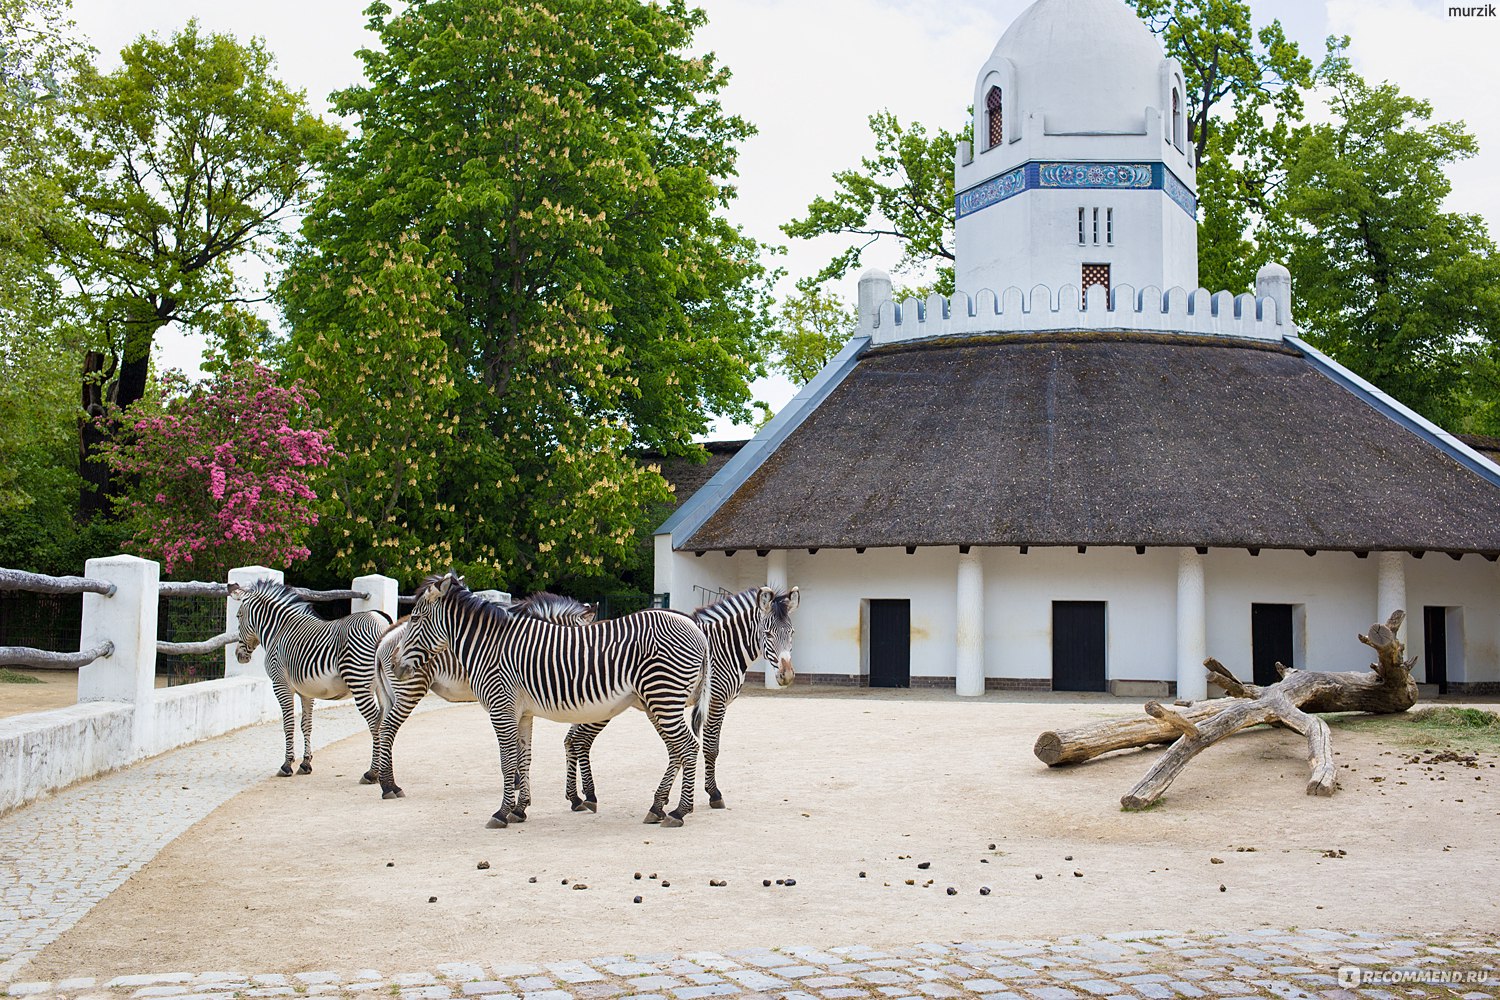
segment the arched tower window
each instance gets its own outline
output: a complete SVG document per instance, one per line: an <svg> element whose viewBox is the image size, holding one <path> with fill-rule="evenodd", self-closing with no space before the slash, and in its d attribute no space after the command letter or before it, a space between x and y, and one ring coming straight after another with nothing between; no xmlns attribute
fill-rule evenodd
<svg viewBox="0 0 1500 1000"><path fill-rule="evenodd" d="M988 139L986 149L993 148L1000 145L1003 140L1003 101L1002 92L999 87L992 87L988 92L986 99L987 125Z"/></svg>
<svg viewBox="0 0 1500 1000"><path fill-rule="evenodd" d="M1179 91L1174 86L1171 97L1172 105L1171 111L1172 121L1172 143L1180 149L1183 145L1181 100Z"/></svg>

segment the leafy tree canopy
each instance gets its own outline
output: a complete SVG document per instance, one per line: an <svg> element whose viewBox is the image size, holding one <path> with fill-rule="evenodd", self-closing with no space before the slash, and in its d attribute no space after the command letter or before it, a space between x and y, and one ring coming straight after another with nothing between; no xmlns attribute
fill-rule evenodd
<svg viewBox="0 0 1500 1000"><path fill-rule="evenodd" d="M396 11L381 1L367 8L380 45L362 52L367 83L336 94L337 110L356 119L360 128L328 166L328 182L306 225L307 245L279 292L301 357L348 454L405 483L394 502L381 479L347 483L338 496L357 521L337 558L352 566L385 561L386 571L408 580L453 563L474 582L520 589L564 577L609 576L633 557L637 514L667 496L663 480L632 457L641 448L687 453L712 412L743 416L759 361L768 304L757 247L720 214L732 197L737 144L753 132L745 121L724 111L717 96L729 76L712 56L687 52L704 15L677 2L644 6L631 0L555 0L526 4L480 0L419 0ZM413 364L427 377L407 379Z"/></svg>

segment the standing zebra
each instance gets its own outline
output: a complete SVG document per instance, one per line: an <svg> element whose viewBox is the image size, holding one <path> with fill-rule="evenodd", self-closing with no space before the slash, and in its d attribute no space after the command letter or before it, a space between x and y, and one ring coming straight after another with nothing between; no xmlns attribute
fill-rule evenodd
<svg viewBox="0 0 1500 1000"><path fill-rule="evenodd" d="M450 703L477 701L466 665L449 650L437 651L419 668L409 673L403 681L395 681L397 652L409 628L409 616L398 619L381 637L376 656L376 692L380 700L382 713L380 729L376 742L374 771L379 777L383 798L404 797L404 791L395 783L393 771L393 742L400 728L429 689ZM539 592L510 605L511 613L571 626L584 625L594 621L595 607L570 598L546 592ZM418 596L442 577L431 577L418 588Z"/></svg>
<svg viewBox="0 0 1500 1000"><path fill-rule="evenodd" d="M296 771L304 775L312 772L311 730L314 699L342 700L352 695L376 742L381 714L372 685L376 646L390 619L380 611L357 612L333 623L319 618L302 598L285 586L266 579L246 588L230 583L229 595L241 599L238 611L239 637L235 653L239 663L248 663L258 644L266 649L265 666L281 709L285 741L285 758L278 775L291 776L294 757L294 694L301 697L304 756ZM367 783L376 779L374 754L370 770L360 780Z"/></svg>
<svg viewBox="0 0 1500 1000"><path fill-rule="evenodd" d="M776 668L778 684L785 687L794 681L791 613L798 606L800 595L797 587L778 595L769 587L751 588L694 611L692 616L709 640L711 665L707 719L702 735L705 788L712 808L725 808L725 802L716 781L716 765L726 710L742 689L747 670L763 657L768 669ZM571 726L565 739L567 779L565 791L574 811L597 811L597 803L590 762L590 748L608 720ZM582 782L583 798L578 797L578 782Z"/></svg>
<svg viewBox="0 0 1500 1000"><path fill-rule="evenodd" d="M446 649L467 666L473 691L487 709L497 737L505 779L504 800L487 825L497 827L524 820L529 798L529 777L521 769L527 759L534 715L559 721L588 722L611 718L633 705L644 708L667 747L669 763L646 820L679 827L692 809L698 747L695 730L701 727L708 668L708 644L701 629L686 616L671 611L651 610L574 628L515 615L507 608L482 602L450 575L423 593L414 605L398 660L396 680L401 682L433 653ZM666 814L665 806L678 770L684 774L678 807ZM696 710L691 728L684 710L695 702Z"/></svg>

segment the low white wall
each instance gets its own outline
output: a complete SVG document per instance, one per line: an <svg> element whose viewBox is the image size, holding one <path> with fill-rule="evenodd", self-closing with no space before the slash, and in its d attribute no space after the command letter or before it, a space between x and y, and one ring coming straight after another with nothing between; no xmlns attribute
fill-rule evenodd
<svg viewBox="0 0 1500 1000"><path fill-rule="evenodd" d="M97 701L44 712L29 713L0 720L0 816L48 792L113 769L137 759L134 749L134 707L128 703Z"/></svg>
<svg viewBox="0 0 1500 1000"><path fill-rule="evenodd" d="M180 746L221 735L243 727L279 717L279 710L266 711L270 680L264 675L260 677L234 677L211 680L157 690L152 707L153 714L150 741L141 756L150 756Z"/></svg>

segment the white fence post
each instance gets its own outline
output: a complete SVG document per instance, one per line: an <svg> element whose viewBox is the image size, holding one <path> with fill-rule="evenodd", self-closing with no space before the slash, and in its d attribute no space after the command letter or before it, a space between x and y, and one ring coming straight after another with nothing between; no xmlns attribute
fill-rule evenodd
<svg viewBox="0 0 1500 1000"><path fill-rule="evenodd" d="M399 616L398 603L398 584L396 580L387 576L373 574L355 578L351 584L352 591L368 593L369 597L362 599L357 597L351 600L351 613L366 611L378 611L384 613L393 621Z"/></svg>
<svg viewBox="0 0 1500 1000"><path fill-rule="evenodd" d="M79 647L87 649L107 641L113 643L113 654L79 668L78 702L102 701L123 702L134 705L133 742L138 751L148 745L153 714L158 613L159 564L126 554L86 560L85 577L108 581L117 587L114 596L84 593Z"/></svg>
<svg viewBox="0 0 1500 1000"><path fill-rule="evenodd" d="M258 646L247 664L238 663L235 653L237 643L232 643L224 649L225 677L244 676L265 676L264 650ZM278 583L284 583L284 575L282 571L260 566L232 568L227 575L228 582L246 588L259 581L268 579ZM226 631L238 633L238 617L239 599L226 598Z"/></svg>

